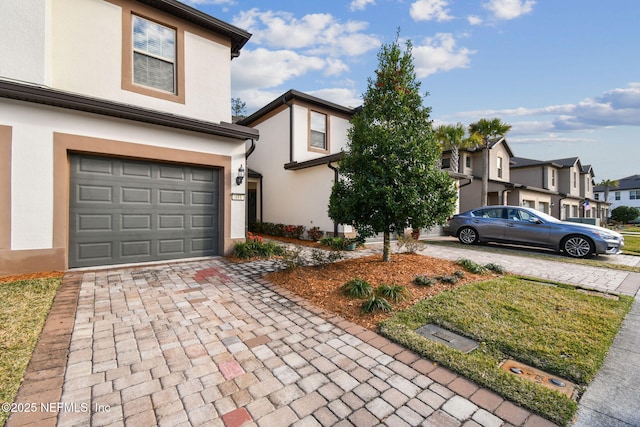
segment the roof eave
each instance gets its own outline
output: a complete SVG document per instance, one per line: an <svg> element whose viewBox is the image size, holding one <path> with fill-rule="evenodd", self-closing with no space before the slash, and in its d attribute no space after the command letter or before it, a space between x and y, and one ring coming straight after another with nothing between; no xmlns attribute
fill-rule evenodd
<svg viewBox="0 0 640 427"><path fill-rule="evenodd" d="M31 85L4 80L0 80L0 98L5 98L29 102L113 117L186 130L240 140L259 139L259 133L256 129L229 123L215 123L166 113L158 111L102 99L94 98L44 87Z"/></svg>

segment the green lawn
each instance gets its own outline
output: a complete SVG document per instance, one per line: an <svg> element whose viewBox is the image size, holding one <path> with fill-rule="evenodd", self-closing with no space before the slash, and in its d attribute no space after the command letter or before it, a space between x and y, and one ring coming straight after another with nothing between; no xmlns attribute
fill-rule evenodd
<svg viewBox="0 0 640 427"><path fill-rule="evenodd" d="M512 358L569 380L583 387L591 381L602 364L608 349L633 301L629 296L614 300L581 293L572 288L541 285L512 276L464 286L422 301L380 325L381 333L436 362L559 424L566 425L571 419L577 408L576 402L559 393L519 378L499 368L500 360ZM414 331L427 323L435 323L480 342L479 349L467 354L428 340Z"/></svg>
<svg viewBox="0 0 640 427"><path fill-rule="evenodd" d="M57 288L61 282L61 278L51 278L47 279L33 279L4 283L0 283L0 402L5 403L13 402L43 326L53 301ZM5 424L9 414L0 410L0 426Z"/></svg>
<svg viewBox="0 0 640 427"><path fill-rule="evenodd" d="M625 241L625 245L623 249L623 253L632 255L636 255L640 256L640 235L637 236L633 235L625 235L624 237Z"/></svg>

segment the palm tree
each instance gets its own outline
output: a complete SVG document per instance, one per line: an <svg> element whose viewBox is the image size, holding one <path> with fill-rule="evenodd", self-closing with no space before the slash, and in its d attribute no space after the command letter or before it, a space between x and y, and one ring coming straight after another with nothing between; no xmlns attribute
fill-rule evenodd
<svg viewBox="0 0 640 427"><path fill-rule="evenodd" d="M605 220L609 215L609 213L607 207L609 203L608 199L609 195L610 188L618 187L620 185L619 184L618 180L609 180L607 179L602 181L596 185L604 187L604 199L605 207L602 209L608 214L606 215L601 215L605 217L605 218L601 218Z"/></svg>
<svg viewBox="0 0 640 427"><path fill-rule="evenodd" d="M469 132L472 137L480 139L482 141L481 145L483 152L482 183L482 187L481 202L482 206L487 206L487 201L489 170L489 151L490 145L503 139L508 131L511 129L511 125L504 123L498 118L491 119L481 119L477 122L469 124Z"/></svg>
<svg viewBox="0 0 640 427"><path fill-rule="evenodd" d="M459 150L478 145L480 141L476 138L472 136L465 138L465 133L466 131L462 123L458 123L455 125L441 125L436 128L434 136L441 146L442 150L451 150L451 158L450 167L452 172L457 173L459 170Z"/></svg>

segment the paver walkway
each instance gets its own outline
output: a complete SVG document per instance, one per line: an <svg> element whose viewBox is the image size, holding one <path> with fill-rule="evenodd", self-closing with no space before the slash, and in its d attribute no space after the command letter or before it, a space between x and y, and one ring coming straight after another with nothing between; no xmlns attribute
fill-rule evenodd
<svg viewBox="0 0 640 427"><path fill-rule="evenodd" d="M472 426L549 426L553 425L442 367L436 365L370 331L308 305L299 298L261 279L261 273L273 267L268 263L231 264L220 258L201 261L78 273L69 276L80 285L76 318L66 364L62 364L64 383L59 400L55 396L60 384L41 381L52 367L39 371L31 365L29 378L37 378L38 386L24 384L27 391L39 388L40 393L21 393L15 402L42 402L39 397L62 404L48 412L16 413L9 419L8 426L36 425L41 426L114 425L144 426L149 425L265 426L306 425Z"/></svg>
<svg viewBox="0 0 640 427"><path fill-rule="evenodd" d="M202 260L84 272L76 271L66 275L18 396L16 403L37 403L37 411L11 414L7 426L161 425L254 426L374 426L553 426L550 422L515 405L444 368L438 366L372 332L310 305L300 298L260 278L275 266L270 262L233 264L220 257ZM431 244L425 252L441 257L482 256L482 252L464 254ZM500 263L511 269L521 268L504 256ZM557 274L565 274L567 264L561 264ZM593 287L609 286L596 280ZM609 280L622 281L614 274Z"/></svg>

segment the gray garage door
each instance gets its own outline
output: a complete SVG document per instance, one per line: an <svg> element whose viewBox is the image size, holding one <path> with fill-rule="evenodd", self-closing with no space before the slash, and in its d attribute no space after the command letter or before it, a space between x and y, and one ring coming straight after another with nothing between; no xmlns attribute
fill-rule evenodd
<svg viewBox="0 0 640 427"><path fill-rule="evenodd" d="M69 267L79 267L151 261L213 255L218 254L218 214L218 170L180 165L80 155L71 155Z"/></svg>

